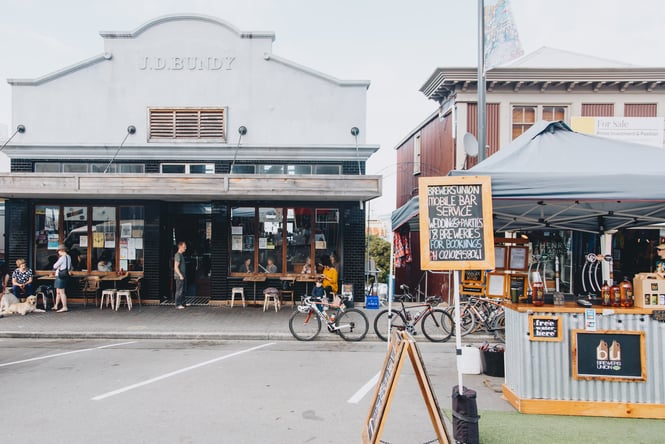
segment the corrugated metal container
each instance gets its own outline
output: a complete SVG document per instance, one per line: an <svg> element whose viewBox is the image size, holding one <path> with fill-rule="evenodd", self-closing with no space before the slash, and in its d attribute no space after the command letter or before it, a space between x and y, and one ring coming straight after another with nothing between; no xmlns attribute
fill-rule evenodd
<svg viewBox="0 0 665 444"><path fill-rule="evenodd" d="M538 399L584 401L645 403L665 404L665 323L654 321L646 314L633 314L597 315L597 330L644 331L646 347L646 381L579 380L573 379L571 339L571 330L584 329L584 313L536 313L540 315L553 315L561 317L562 342L531 341L529 335L529 314L506 309L506 331L505 380L507 387L522 399Z"/></svg>

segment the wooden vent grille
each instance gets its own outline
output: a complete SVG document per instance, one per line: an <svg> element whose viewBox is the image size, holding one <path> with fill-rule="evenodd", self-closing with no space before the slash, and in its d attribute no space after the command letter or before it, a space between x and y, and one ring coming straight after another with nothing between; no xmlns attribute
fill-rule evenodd
<svg viewBox="0 0 665 444"><path fill-rule="evenodd" d="M225 118L224 109L150 109L150 139L206 139L225 140L224 122Z"/></svg>

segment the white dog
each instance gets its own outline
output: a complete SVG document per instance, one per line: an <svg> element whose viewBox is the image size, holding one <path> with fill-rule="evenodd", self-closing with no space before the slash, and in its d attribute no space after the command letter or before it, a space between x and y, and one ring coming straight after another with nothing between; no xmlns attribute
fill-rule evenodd
<svg viewBox="0 0 665 444"><path fill-rule="evenodd" d="M9 288L6 288L2 298L0 302L0 313L1 313L7 310L11 304L14 304L20 302L13 293L11 288L7 287Z"/></svg>
<svg viewBox="0 0 665 444"><path fill-rule="evenodd" d="M26 298L25 302L18 302L10 303L7 308L1 311L0 315L15 314L19 314L24 315L31 312L45 312L45 310L39 309L36 308L37 301L37 297L35 295L31 295ZM3 296L3 304L7 295Z"/></svg>

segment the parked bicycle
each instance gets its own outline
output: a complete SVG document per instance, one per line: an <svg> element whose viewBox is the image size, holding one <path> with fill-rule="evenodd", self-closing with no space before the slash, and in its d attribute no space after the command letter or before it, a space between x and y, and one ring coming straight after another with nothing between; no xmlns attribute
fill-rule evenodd
<svg viewBox="0 0 665 444"><path fill-rule="evenodd" d="M309 296L304 298L289 320L289 329L295 338L302 341L310 341L317 337L321 330L323 324L325 324L329 332L337 334L347 341L360 341L365 338L370 324L365 314L360 310L347 307L347 301L340 300L339 303L329 303L325 300L314 300Z"/></svg>
<svg viewBox="0 0 665 444"><path fill-rule="evenodd" d="M381 340L386 341L390 338L393 330L402 331L406 330L413 335L418 334L414 326L420 322L423 333L427 339L433 342L444 342L449 340L453 333L454 323L453 319L447 311L433 307L440 303L441 299L435 296L427 297L424 303L419 303L415 305L405 306L404 301L409 301L413 299L408 286L402 285L403 294L395 296L395 301L401 303L401 309L383 310L377 314L374 323L374 329L377 335Z"/></svg>
<svg viewBox="0 0 665 444"><path fill-rule="evenodd" d="M470 296L467 301L460 302L460 328L462 336L475 332L482 328L487 332L493 334L501 342L505 342L505 315L504 308L501 304L501 300L497 300L489 298ZM449 314L454 315L454 306L448 309Z"/></svg>

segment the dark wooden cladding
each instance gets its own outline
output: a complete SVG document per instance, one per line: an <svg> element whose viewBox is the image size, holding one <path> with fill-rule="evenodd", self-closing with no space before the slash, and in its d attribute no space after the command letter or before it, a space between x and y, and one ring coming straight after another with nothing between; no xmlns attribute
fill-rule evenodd
<svg viewBox="0 0 665 444"><path fill-rule="evenodd" d="M489 147L486 153L487 157L497 152L500 148L500 107L498 103L488 103L486 106L486 142ZM478 108L477 103L469 103L467 106L467 127L466 131L474 135L478 139ZM472 158L468 157L466 168L470 168L478 163L478 157Z"/></svg>
<svg viewBox="0 0 665 444"><path fill-rule="evenodd" d="M417 195L418 189L418 176L439 176L446 175L455 166L455 151L453 140L452 115L448 114L441 119L436 114L420 129L420 163L420 175L413 175L414 143L416 133L397 148L397 164L399 169L396 173L397 177L397 184L396 207L400 206L407 202L410 198Z"/></svg>
<svg viewBox="0 0 665 444"><path fill-rule="evenodd" d="M582 104L581 109L581 116L586 117L614 117L614 104L608 103L610 104Z"/></svg>
<svg viewBox="0 0 665 444"><path fill-rule="evenodd" d="M657 103L639 104L630 104L626 103L624 106L624 117L657 117Z"/></svg>

